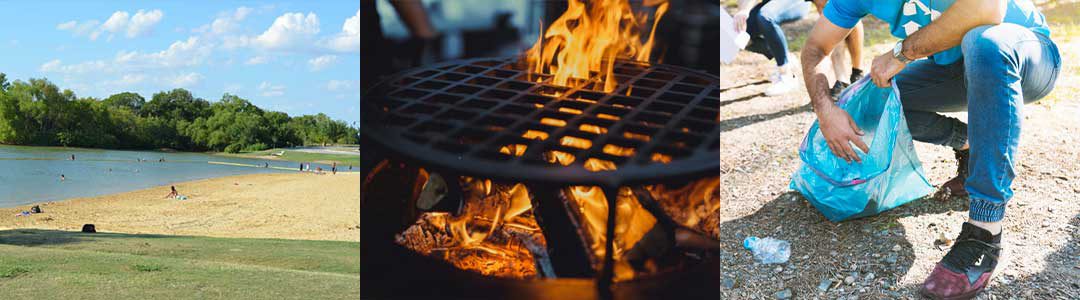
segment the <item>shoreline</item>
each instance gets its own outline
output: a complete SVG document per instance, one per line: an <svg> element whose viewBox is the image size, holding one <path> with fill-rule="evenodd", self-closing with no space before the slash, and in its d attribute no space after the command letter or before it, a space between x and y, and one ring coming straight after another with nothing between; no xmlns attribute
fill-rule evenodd
<svg viewBox="0 0 1080 300"><path fill-rule="evenodd" d="M206 151L202 152L196 151L183 151L169 148L147 149L125 149L93 148L62 146L49 146L29 145L7 144L0 143L0 146L6 147L23 148L33 148L59 152L64 151L89 151L87 152L102 151L137 152L160 153L171 153L175 154L180 153L201 154L211 156L247 159L280 161L291 162L324 164L329 165L336 162L340 165L350 165L348 159L351 155L350 154L313 152L278 148L252 152L250 153L266 152L277 150L293 151L318 155L324 155L329 156L324 159L312 160L293 160L267 154L265 155L256 155L245 153L235 153Z"/></svg>
<svg viewBox="0 0 1080 300"><path fill-rule="evenodd" d="M27 229L81 230L82 224L94 224L98 231L105 232L223 237L268 238L319 240L358 241L359 209L359 173L340 172L336 175L304 173L280 173L237 175L189 181L100 196L72 198L0 208L0 230ZM181 195L188 196L187 200L166 199L170 186L175 186ZM44 213L25 216L15 215L37 204Z"/></svg>

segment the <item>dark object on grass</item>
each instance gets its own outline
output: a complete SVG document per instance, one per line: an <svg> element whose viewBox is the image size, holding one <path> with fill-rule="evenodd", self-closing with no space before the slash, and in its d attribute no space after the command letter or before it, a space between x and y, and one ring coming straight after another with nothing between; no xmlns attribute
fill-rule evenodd
<svg viewBox="0 0 1080 300"><path fill-rule="evenodd" d="M34 214L38 214L43 212L42 211L38 205L34 205L30 210L30 213Z"/></svg>
<svg viewBox="0 0 1080 300"><path fill-rule="evenodd" d="M84 224L81 231L84 233L96 233L95 225L93 224Z"/></svg>

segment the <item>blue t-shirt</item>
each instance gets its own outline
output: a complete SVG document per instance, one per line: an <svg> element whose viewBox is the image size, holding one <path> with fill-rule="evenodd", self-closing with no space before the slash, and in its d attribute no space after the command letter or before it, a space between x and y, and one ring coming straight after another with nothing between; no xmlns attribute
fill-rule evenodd
<svg viewBox="0 0 1080 300"><path fill-rule="evenodd" d="M851 28L864 16L871 14L890 25L892 35L899 38L905 38L937 18L953 4L956 0L829 0L824 10L824 16L833 23L844 28ZM1008 0L1007 10L1003 22L1020 25L1028 28L1035 32L1050 36L1050 30L1046 24L1045 18L1030 0ZM954 63L963 56L959 47L954 47L934 54L930 58L938 64L944 65Z"/></svg>

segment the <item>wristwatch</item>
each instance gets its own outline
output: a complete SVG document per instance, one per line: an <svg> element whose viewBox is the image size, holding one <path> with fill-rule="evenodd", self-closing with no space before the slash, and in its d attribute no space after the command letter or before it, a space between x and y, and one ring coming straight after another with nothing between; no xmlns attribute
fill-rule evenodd
<svg viewBox="0 0 1080 300"><path fill-rule="evenodd" d="M903 41L905 40L899 40L895 45L893 49L893 57L905 64L909 63L914 60L912 60L905 56L902 51L903 51Z"/></svg>

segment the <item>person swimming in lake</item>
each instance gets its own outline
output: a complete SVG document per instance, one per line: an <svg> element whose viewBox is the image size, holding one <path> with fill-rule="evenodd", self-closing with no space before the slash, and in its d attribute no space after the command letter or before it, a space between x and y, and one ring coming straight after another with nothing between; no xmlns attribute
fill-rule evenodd
<svg viewBox="0 0 1080 300"><path fill-rule="evenodd" d="M64 174L61 174L60 177L60 181L66 181L66 178Z"/></svg>
<svg viewBox="0 0 1080 300"><path fill-rule="evenodd" d="M76 161L76 158L74 154L71 154L70 160L74 161L75 159Z"/></svg>
<svg viewBox="0 0 1080 300"><path fill-rule="evenodd" d="M175 187L176 186L170 186L171 190L170 194L169 194L164 198L175 198L179 195Z"/></svg>

